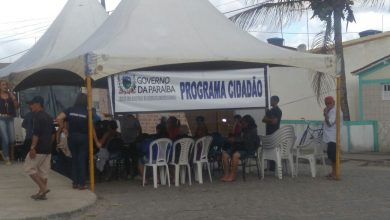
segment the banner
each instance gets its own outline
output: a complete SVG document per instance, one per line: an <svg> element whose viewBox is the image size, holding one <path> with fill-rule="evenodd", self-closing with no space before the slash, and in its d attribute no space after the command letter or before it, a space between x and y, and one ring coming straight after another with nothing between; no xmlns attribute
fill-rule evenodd
<svg viewBox="0 0 390 220"><path fill-rule="evenodd" d="M253 108L262 108L266 106L266 91L265 74L264 69L243 69L241 70L205 71L130 71L114 75L109 78L109 86L113 109L115 113L126 112L146 112L169 111L185 110L216 109Z"/></svg>

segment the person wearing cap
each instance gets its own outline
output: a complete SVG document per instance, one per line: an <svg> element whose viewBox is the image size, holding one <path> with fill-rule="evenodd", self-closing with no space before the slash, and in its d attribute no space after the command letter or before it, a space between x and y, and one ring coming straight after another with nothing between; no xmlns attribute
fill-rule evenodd
<svg viewBox="0 0 390 220"><path fill-rule="evenodd" d="M272 109L268 110L267 110L262 122L266 124L266 135L270 135L272 134L280 128L280 123L282 116L282 112L278 105L279 101L279 97L277 96L271 96L270 101ZM268 169L271 171L275 171L275 161L269 161L268 164Z"/></svg>
<svg viewBox="0 0 390 220"><path fill-rule="evenodd" d="M32 122L33 120L32 135L32 139L31 143L30 150L25 159L24 166L25 172L30 175L33 181L38 185L39 189L38 193L31 196L32 199L37 200L46 200L46 194L50 191L48 188L48 174L50 169L51 153L51 147L54 140L55 128L54 129L53 118L49 114L44 111L43 107L44 101L41 96L35 96L29 103L31 110L33 113Z"/></svg>
<svg viewBox="0 0 390 220"><path fill-rule="evenodd" d="M87 98L86 94L79 93L73 106L58 114L56 121L58 122L59 128L57 131L57 143L59 143L61 133L64 132L64 134L68 136L68 142L69 148L71 152L72 158L72 181L73 189L78 189L82 190L87 189L86 183L87 167L88 152L89 148L88 135L88 121ZM100 142L98 141L94 127L93 128L93 137L97 146L100 148L101 146ZM97 118L96 114L92 116Z"/></svg>
<svg viewBox="0 0 390 220"><path fill-rule="evenodd" d="M16 109L20 106L15 96L9 89L7 81L0 80L0 135L1 141L2 155L6 165L11 165L9 151L15 143L14 120L15 115L16 117Z"/></svg>
<svg viewBox="0 0 390 220"><path fill-rule="evenodd" d="M31 107L32 107L29 100L28 102L25 103L28 105L30 111L25 115L22 123L22 127L24 128L26 133L23 145L22 153L21 155L23 159L24 159L28 152L29 152L32 141L33 131L33 116L34 114Z"/></svg>
<svg viewBox="0 0 390 220"><path fill-rule="evenodd" d="M336 161L336 114L335 101L332 96L327 96L324 101L326 106L323 111L324 120L323 123L323 139L324 143L327 143L327 151L328 159L331 161L332 171L326 176L330 179L336 179L336 165L335 167ZM340 118L341 128L343 124L343 114L341 111L340 116Z"/></svg>

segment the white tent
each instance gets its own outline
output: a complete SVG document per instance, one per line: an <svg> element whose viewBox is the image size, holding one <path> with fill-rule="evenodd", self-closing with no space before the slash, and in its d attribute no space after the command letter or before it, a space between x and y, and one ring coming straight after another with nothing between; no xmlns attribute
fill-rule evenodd
<svg viewBox="0 0 390 220"><path fill-rule="evenodd" d="M94 34L72 53L54 64L36 65L34 71L39 71L45 69L59 69L69 71L77 74L81 77L85 77L84 68L84 55L90 53L95 54L98 69L91 77L95 80L123 71L178 64L184 69L205 68L223 69L257 67L267 65L276 65L302 67L329 73L334 73L334 61L332 56L318 55L297 52L270 45L258 40L247 33L241 30L219 12L206 0L122 0L115 11ZM10 76L17 84L24 79L16 72Z"/></svg>
<svg viewBox="0 0 390 220"><path fill-rule="evenodd" d="M72 52L82 43L107 19L108 15L97 0L69 0L64 7L55 20L45 33L33 47L23 56L13 63L4 68L0 69L0 77L4 77L10 75L8 79L20 89L24 87L30 87L36 85L41 85L57 83L66 84L78 84L83 83L83 79L74 74L54 74L49 73L42 75L34 76L27 82L20 84L26 78L37 72L34 68L38 68L62 59L66 55Z"/></svg>

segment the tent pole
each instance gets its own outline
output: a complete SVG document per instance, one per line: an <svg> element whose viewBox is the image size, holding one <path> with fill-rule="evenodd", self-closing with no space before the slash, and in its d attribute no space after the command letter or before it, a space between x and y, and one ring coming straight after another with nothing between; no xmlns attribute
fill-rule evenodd
<svg viewBox="0 0 390 220"><path fill-rule="evenodd" d="M341 108L340 89L340 76L337 76L336 79L336 161L335 165L336 173L336 179L340 179L340 143L341 135L340 112Z"/></svg>
<svg viewBox="0 0 390 220"><path fill-rule="evenodd" d="M92 87L91 82L92 80L90 76L86 76L87 99L88 119L88 134L89 154L89 164L90 184L90 189L93 193L94 191L94 187L95 183L94 178L94 169L93 150L93 129L92 110Z"/></svg>

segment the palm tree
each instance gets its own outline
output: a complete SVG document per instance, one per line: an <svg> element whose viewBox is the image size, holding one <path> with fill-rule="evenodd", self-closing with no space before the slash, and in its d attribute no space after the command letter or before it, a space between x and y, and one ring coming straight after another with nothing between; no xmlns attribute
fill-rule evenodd
<svg viewBox="0 0 390 220"><path fill-rule="evenodd" d="M333 48L336 55L337 71L341 80L341 107L344 114L344 120L350 120L349 108L348 106L346 82L345 69L342 41L342 20L349 22L355 22L355 19L352 7L355 3L360 3L364 6L371 6L384 7L386 0L245 0L245 4L249 5L233 16L229 18L245 30L256 27L267 22L277 25L286 25L295 21L300 18L307 9L310 9L314 12L312 18L316 17L325 23L325 30L322 35L322 40L316 42L321 44L320 52L326 52ZM320 73L316 73L313 78L312 85L318 101L322 100L322 95L329 91L329 89L334 83L326 74ZM334 47L329 47L330 39L333 34L333 39Z"/></svg>

